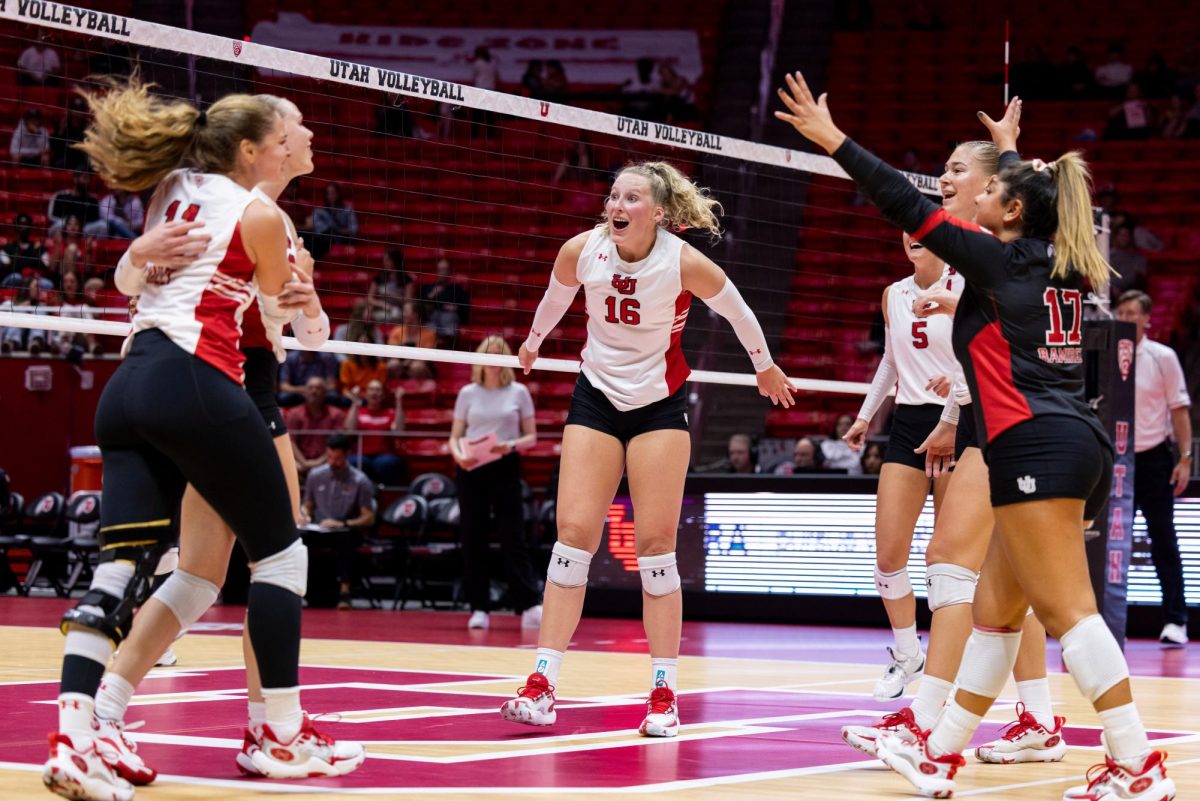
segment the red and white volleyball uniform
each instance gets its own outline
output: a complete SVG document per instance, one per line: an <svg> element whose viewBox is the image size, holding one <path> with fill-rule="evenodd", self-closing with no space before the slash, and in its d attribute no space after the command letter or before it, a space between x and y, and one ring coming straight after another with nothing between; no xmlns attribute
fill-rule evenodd
<svg viewBox="0 0 1200 801"><path fill-rule="evenodd" d="M240 349L243 314L258 293L253 279L255 266L246 253L241 237L241 220L247 206L257 197L225 176L176 169L158 186L147 217L147 230L164 222L176 220L204 222L204 233L211 237L207 250L187 267L176 271L147 266L133 323L133 333L157 328L182 349L213 366L238 383L243 383L243 354ZM132 336L126 343L122 353L128 353Z"/></svg>
<svg viewBox="0 0 1200 801"><path fill-rule="evenodd" d="M935 315L921 319L915 315L912 307L916 298L925 291L916 285L912 275L892 284L888 294L888 337L887 348L895 362L897 377L896 403L902 405L945 404L945 399L926 387L932 377L943 375L953 379L960 369L954 354L951 341L953 318L948 315ZM947 267L937 285L960 296L965 284L952 268Z"/></svg>
<svg viewBox="0 0 1200 801"><path fill-rule="evenodd" d="M661 228L649 255L637 263L623 262L605 226L598 226L590 235L577 263L576 276L585 289L587 319L587 340L581 354L583 375L621 412L637 409L673 395L691 374L683 355L680 341L692 298L681 286L680 255L685 241Z"/></svg>

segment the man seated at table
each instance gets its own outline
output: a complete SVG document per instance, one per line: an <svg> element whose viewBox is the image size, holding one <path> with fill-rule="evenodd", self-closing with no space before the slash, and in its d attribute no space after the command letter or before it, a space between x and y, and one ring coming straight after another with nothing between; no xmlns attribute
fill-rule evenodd
<svg viewBox="0 0 1200 801"><path fill-rule="evenodd" d="M330 532L336 563L339 592L338 609L349 609L353 558L358 544L360 530L375 524L374 485L362 472L348 464L348 455L351 448L350 438L342 433L329 436L326 445L326 463L314 468L309 474L305 483L301 520L310 530L316 529Z"/></svg>

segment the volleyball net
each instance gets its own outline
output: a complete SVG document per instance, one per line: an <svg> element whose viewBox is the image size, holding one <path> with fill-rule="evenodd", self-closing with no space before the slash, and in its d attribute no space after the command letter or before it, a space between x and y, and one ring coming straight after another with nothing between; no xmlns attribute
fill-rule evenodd
<svg viewBox="0 0 1200 801"><path fill-rule="evenodd" d="M726 209L722 241L688 232L684 235L725 269L755 307L778 361L802 390L862 394L873 367L871 335L882 287L907 270L896 233L862 200L839 167L828 157L726 136L699 127L705 100L649 98L586 85L554 100L495 91L332 56L311 54L47 2L0 3L0 47L8 54L0 83L2 117L17 126L29 108L66 135L55 137L49 166L10 161L2 172L6 193L0 223L28 214L38 235L54 225L52 194L72 186L74 170L87 167L70 143L75 86L96 86L94 75L138 69L163 94L209 102L228 92L271 93L295 101L314 133L315 173L294 181L280 200L316 258L315 282L338 337L322 350L376 356L400 363L516 364L514 359L472 353L485 336L499 334L514 347L524 338L560 244L598 222L614 172L630 161L667 159L713 193ZM108 279L98 306L122 308L124 300L111 291L111 271L128 241L99 235L85 221L78 236L70 223L47 240L54 290L38 290L10 281L0 327L118 336L128 331L127 315L85 313L56 317L54 309L74 309L78 300L60 290L63 271ZM695 381L754 386L741 347L725 322L696 302L682 343ZM581 296L543 347L537 369L573 372L586 335ZM58 51L67 77L55 87L20 85L16 73L17 55L36 41ZM908 174L921 191L938 194L936 178ZM96 180L90 189L98 198L107 192Z"/></svg>

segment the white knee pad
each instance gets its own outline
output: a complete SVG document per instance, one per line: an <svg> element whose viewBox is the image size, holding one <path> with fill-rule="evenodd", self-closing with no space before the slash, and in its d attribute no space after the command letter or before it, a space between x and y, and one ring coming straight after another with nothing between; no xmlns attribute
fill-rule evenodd
<svg viewBox="0 0 1200 801"><path fill-rule="evenodd" d="M177 568L154 593L152 597L167 606L179 621L181 630L185 630L196 622L203 613L214 604L220 589L210 581Z"/></svg>
<svg viewBox="0 0 1200 801"><path fill-rule="evenodd" d="M287 548L275 554L250 564L251 583L263 583L275 585L303 597L307 590L308 550L301 540L297 540Z"/></svg>
<svg viewBox="0 0 1200 801"><path fill-rule="evenodd" d="M880 597L886 599L900 599L912 593L911 582L906 568L892 573L884 573L876 566L874 572L875 583Z"/></svg>
<svg viewBox="0 0 1200 801"><path fill-rule="evenodd" d="M556 542L552 549L551 558L547 573L547 580L558 586L567 588L586 586L592 554L585 550L569 546L561 542Z"/></svg>
<svg viewBox="0 0 1200 801"><path fill-rule="evenodd" d="M676 552L664 554L637 558L643 589L651 596L664 596L672 593L680 589L681 583L680 577L677 567Z"/></svg>
<svg viewBox="0 0 1200 801"><path fill-rule="evenodd" d="M178 568L179 560L179 546L174 546L163 553L154 571L155 576L165 575L174 571Z"/></svg>
<svg viewBox="0 0 1200 801"><path fill-rule="evenodd" d="M1127 662L1116 640L1101 616L1097 614L1082 619L1060 639L1063 660L1083 695L1093 703L1112 687L1129 677Z"/></svg>
<svg viewBox="0 0 1200 801"><path fill-rule="evenodd" d="M959 688L980 696L993 699L999 696L1016 662L1022 632L975 628L966 645L956 681Z"/></svg>
<svg viewBox="0 0 1200 801"><path fill-rule="evenodd" d="M968 568L948 563L939 563L928 566L926 582L928 593L928 605L930 610L934 611L948 606L973 603L978 578L978 574Z"/></svg>

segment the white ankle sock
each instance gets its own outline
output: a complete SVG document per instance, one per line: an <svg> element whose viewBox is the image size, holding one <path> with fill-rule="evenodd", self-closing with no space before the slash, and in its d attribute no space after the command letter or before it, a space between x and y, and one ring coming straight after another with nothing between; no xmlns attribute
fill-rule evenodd
<svg viewBox="0 0 1200 801"><path fill-rule="evenodd" d="M58 728L61 733L78 735L83 734L89 737L93 736L94 698L81 693L65 693L58 696Z"/></svg>
<svg viewBox="0 0 1200 801"><path fill-rule="evenodd" d="M1024 704L1025 710L1033 716L1041 726L1048 731L1052 731L1055 725L1050 688L1048 678L1016 682L1019 700Z"/></svg>
<svg viewBox="0 0 1200 801"><path fill-rule="evenodd" d="M675 690L676 684L678 658L652 658L651 685L651 690L662 685Z"/></svg>
<svg viewBox="0 0 1200 801"><path fill-rule="evenodd" d="M118 674L109 671L102 679L95 701L95 712L97 717L108 720L123 721L135 689L128 681Z"/></svg>
<svg viewBox="0 0 1200 801"><path fill-rule="evenodd" d="M1104 729L1104 740L1107 751L1114 761L1134 772L1138 772L1142 769L1150 751L1148 738L1135 704L1129 704L1098 712Z"/></svg>
<svg viewBox="0 0 1200 801"><path fill-rule="evenodd" d="M248 701L248 723L250 728L261 728L266 721L266 703L262 702Z"/></svg>
<svg viewBox="0 0 1200 801"><path fill-rule="evenodd" d="M563 652L547 648L537 648L534 672L543 674L551 686L556 685L564 656Z"/></svg>
<svg viewBox="0 0 1200 801"><path fill-rule="evenodd" d="M956 700L950 700L927 742L930 755L937 756L962 753L982 720L982 716L973 714L958 704Z"/></svg>
<svg viewBox="0 0 1200 801"><path fill-rule="evenodd" d="M299 731L303 722L303 714L300 704L300 694L298 686L290 688L281 688L263 689L266 722L278 740L282 744L290 743Z"/></svg>
<svg viewBox="0 0 1200 801"><path fill-rule="evenodd" d="M916 696L911 706L917 725L923 730L931 730L937 722L941 715L947 699L953 688L953 683L926 674L920 680Z"/></svg>
<svg viewBox="0 0 1200 801"><path fill-rule="evenodd" d="M915 623L913 625L903 628L893 628L896 656L903 658L912 658L917 656L920 652L920 641L917 635L917 631Z"/></svg>

